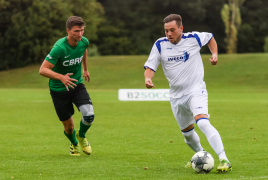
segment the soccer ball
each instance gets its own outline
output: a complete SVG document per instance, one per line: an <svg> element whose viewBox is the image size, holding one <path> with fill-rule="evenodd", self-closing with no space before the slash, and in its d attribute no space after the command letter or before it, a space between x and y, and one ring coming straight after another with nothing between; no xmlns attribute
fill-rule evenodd
<svg viewBox="0 0 268 180"><path fill-rule="evenodd" d="M208 173L213 169L214 165L214 160L211 154L205 151L202 151L195 153L191 160L192 166L193 169L198 173Z"/></svg>

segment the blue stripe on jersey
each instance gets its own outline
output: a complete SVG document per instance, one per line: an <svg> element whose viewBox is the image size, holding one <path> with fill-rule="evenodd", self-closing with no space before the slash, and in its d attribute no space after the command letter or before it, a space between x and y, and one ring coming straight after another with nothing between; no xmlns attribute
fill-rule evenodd
<svg viewBox="0 0 268 180"><path fill-rule="evenodd" d="M210 42L213 37L213 33L211 38L206 45Z"/></svg>
<svg viewBox="0 0 268 180"><path fill-rule="evenodd" d="M147 66L144 66L144 69L148 68L155 72L157 72L151 68Z"/></svg>
<svg viewBox="0 0 268 180"><path fill-rule="evenodd" d="M168 41L168 39L164 38L166 39L159 40L156 42L156 46L158 49L159 53L161 53L161 47L160 43L164 41Z"/></svg>
<svg viewBox="0 0 268 180"><path fill-rule="evenodd" d="M199 37L197 34L190 34L187 36L184 35L184 33L182 37L183 39L190 38L196 38L197 41L201 49L202 45Z"/></svg>
<svg viewBox="0 0 268 180"><path fill-rule="evenodd" d="M194 34L195 37L200 47L201 49L202 47L202 46L199 36L196 34Z"/></svg>

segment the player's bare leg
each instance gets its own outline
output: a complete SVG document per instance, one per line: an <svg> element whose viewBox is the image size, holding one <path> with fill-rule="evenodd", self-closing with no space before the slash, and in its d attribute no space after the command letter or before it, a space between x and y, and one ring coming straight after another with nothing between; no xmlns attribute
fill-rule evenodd
<svg viewBox="0 0 268 180"><path fill-rule="evenodd" d="M63 124L64 128L64 132L65 136L69 139L71 143L70 146L70 155L79 156L80 156L80 152L77 139L76 138L76 132L74 128L74 124L72 116L70 119L69 117L69 119L65 121L61 121Z"/></svg>

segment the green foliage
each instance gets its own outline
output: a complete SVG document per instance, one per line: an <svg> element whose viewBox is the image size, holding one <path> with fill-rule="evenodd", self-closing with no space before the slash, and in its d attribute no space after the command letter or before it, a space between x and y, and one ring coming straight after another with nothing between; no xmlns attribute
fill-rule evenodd
<svg viewBox="0 0 268 180"><path fill-rule="evenodd" d="M222 7L221 14L222 20L225 24L225 28L226 38L225 37L226 45L226 51L228 54L237 52L237 31L239 28L242 22L240 13L239 6L241 6L243 4L244 0L229 0L229 4L224 4L223 9Z"/></svg>
<svg viewBox="0 0 268 180"><path fill-rule="evenodd" d="M241 13L241 17L243 21L243 23L240 28L238 32L238 51L239 53L248 52L248 53L253 52L263 52L263 48L265 43L265 39L268 35L268 24L267 20L268 14L268 1L266 0L253 0L255 1L246 0L240 9Z"/></svg>
<svg viewBox="0 0 268 180"><path fill-rule="evenodd" d="M87 24L85 35L89 40L96 39L96 28L101 19L101 15L103 12L101 5L93 0L81 0L77 1L71 0L25 0L21 1L11 0L2 0L0 8L0 19L1 23L0 32L1 33L0 40L0 58L1 62L0 66L0 70L19 67L35 63L41 62L49 52L54 43L60 38L66 36L66 29L65 24L68 17L74 15L81 16Z"/></svg>
<svg viewBox="0 0 268 180"><path fill-rule="evenodd" d="M233 12L234 16L232 30L235 27L236 34L229 35L232 22L232 7L227 0L177 0L148 0L144 1L134 0L97 0L102 4L105 9L105 15L106 21L102 23L97 34L99 38L96 43L98 45L100 53L104 55L113 54L119 55L124 54L149 54L153 43L160 37L165 37L162 20L171 13L179 14L183 17L184 32L195 31L199 31L212 32L218 44L219 53L224 53L229 49L234 49L234 52L244 53L253 52L263 52L264 39L268 34L268 24L267 20L268 14L268 0L237 0L233 1L236 7ZM209 49L205 47L201 49L201 53L209 53ZM235 36L238 40L227 41ZM221 11L223 7L226 8L224 13ZM254 34L254 37L251 36L247 33ZM230 47L227 47L228 42ZM253 33L250 29L254 30ZM222 18L226 19L222 21Z"/></svg>
<svg viewBox="0 0 268 180"><path fill-rule="evenodd" d="M78 16L82 17L84 21L86 24L85 33L84 31L84 36L88 38L90 40L88 41L95 40L97 39L96 31L97 33L97 26L104 20L102 15L104 14L104 11L100 3L95 0L67 0L69 1L68 3L70 7L72 14Z"/></svg>
<svg viewBox="0 0 268 180"><path fill-rule="evenodd" d="M241 9L237 8L235 10L235 22L238 28L239 30L239 28L242 23L241 15L240 10Z"/></svg>
<svg viewBox="0 0 268 180"><path fill-rule="evenodd" d="M222 19L225 24L225 33L228 34L229 34L229 30L231 29L228 28L226 28L230 26L230 20L229 22L230 17L229 16L230 13L229 6L226 4L225 3L221 11L221 15Z"/></svg>
<svg viewBox="0 0 268 180"><path fill-rule="evenodd" d="M179 14L183 17L184 32L195 31L204 31L213 33L219 45L219 50L222 51L224 42L223 41L224 32L223 25L219 20L220 16L219 12L225 0L219 0L216 2L213 0L200 1L202 0L170 0L166 1L160 0L149 0L145 1L129 0L97 0L105 7L105 15L106 21L101 24L97 34L99 39L95 42L98 46L99 50L102 55L108 55L112 54L121 55L129 54L133 55L140 54L149 54L154 43L159 38L165 36L162 20L169 14ZM203 52L209 52L208 48L203 48Z"/></svg>
<svg viewBox="0 0 268 180"><path fill-rule="evenodd" d="M252 43L257 43L257 41L255 38L257 33L250 24L246 23L243 23L240 28L239 31L241 33L238 33L238 52L248 52L248 53L256 51L254 49L255 46L252 46ZM256 44L256 45L257 46L259 44Z"/></svg>
<svg viewBox="0 0 268 180"><path fill-rule="evenodd" d="M264 52L268 53L268 35L265 39L265 43L263 49L264 47Z"/></svg>
<svg viewBox="0 0 268 180"><path fill-rule="evenodd" d="M88 50L88 56L99 56L100 55L98 51L98 47L95 45L91 45L89 49Z"/></svg>
<svg viewBox="0 0 268 180"><path fill-rule="evenodd" d="M140 0L0 0L0 70L14 68L41 62L49 52L54 43L61 37L66 36L65 23L68 17L72 15L77 15L83 18L87 25L84 35L90 40L90 45L91 57L99 54L106 55L128 55L149 54L152 46L157 39L165 36L162 21L166 16L172 13L179 14L183 17L184 32L197 31L212 32L218 44L219 53L231 52L229 49L237 49L238 53L258 52L262 52L265 45L265 39L268 35L268 0L255 0L253 1L235 0L235 6L241 5L233 11L235 16L232 21L232 9L227 0L148 0L144 1ZM211 53L207 47L203 47L200 53Z"/></svg>

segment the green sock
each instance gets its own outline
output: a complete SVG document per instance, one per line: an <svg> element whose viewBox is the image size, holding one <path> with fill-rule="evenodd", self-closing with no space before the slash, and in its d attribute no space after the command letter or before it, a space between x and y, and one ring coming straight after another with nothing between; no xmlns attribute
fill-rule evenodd
<svg viewBox="0 0 268 180"><path fill-rule="evenodd" d="M80 123L79 135L80 137L84 137L85 139L85 135L88 130L91 126L92 125L87 125L83 124L82 119Z"/></svg>
<svg viewBox="0 0 268 180"><path fill-rule="evenodd" d="M72 135L65 134L67 133L64 131L65 136L70 140L73 145L77 145L78 143L77 139L76 138L76 133L75 128L72 134Z"/></svg>

